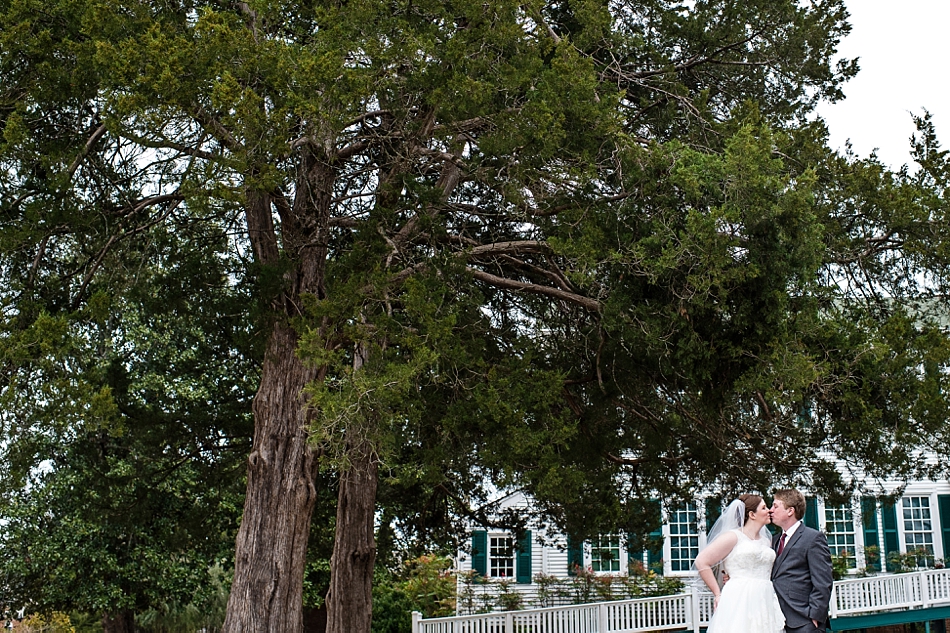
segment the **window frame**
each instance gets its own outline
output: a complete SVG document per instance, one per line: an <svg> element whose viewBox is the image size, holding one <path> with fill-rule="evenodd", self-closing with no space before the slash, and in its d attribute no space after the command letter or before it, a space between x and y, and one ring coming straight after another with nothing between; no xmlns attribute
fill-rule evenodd
<svg viewBox="0 0 950 633"><path fill-rule="evenodd" d="M918 557L918 568L933 568L936 560L942 552L938 550L938 540L936 536L938 522L935 517L932 494L921 494L905 493L900 499L898 507L900 511L898 519L899 548L902 553L907 554L910 546L918 548L921 544L908 544L908 534L929 534L930 543L922 543L925 547L929 545L930 554L924 558L924 564L920 565L920 561ZM913 514L913 504L910 508L912 515L910 519L905 518L905 501L911 501L915 499L926 500L927 505L926 509L929 517L930 530L907 530L906 521L910 521L913 529L913 522L917 520L923 523L926 519L914 519ZM919 506L922 511L923 506Z"/></svg>
<svg viewBox="0 0 950 633"><path fill-rule="evenodd" d="M595 537L599 541L596 545L593 539L589 540L585 543L585 552L586 566L592 573L600 575L612 575L627 574L627 568L626 560L628 557L624 539L620 534L601 534ZM604 551L606 550L615 550L617 554L616 562L617 566L617 570L611 569L607 570L601 569L595 569L595 551ZM609 547L604 547L599 543L604 539L610 539ZM613 546L616 541L616 547Z"/></svg>
<svg viewBox="0 0 950 633"><path fill-rule="evenodd" d="M513 534L506 532L489 532L487 535L487 546L486 577L492 580L508 580L515 581L517 577L517 559L515 547L516 543ZM495 541L503 539L508 540L507 556L496 556L496 548ZM496 566L496 561L506 561L510 561L510 566L505 564L505 568L511 571L510 575L496 575L496 570L501 569Z"/></svg>
<svg viewBox="0 0 950 633"><path fill-rule="evenodd" d="M855 510L853 504L845 504L834 506L829 505L822 500L819 510L822 520L821 526L828 542L829 550L832 556L837 555L836 549L846 549L850 547L851 553L851 563L847 570L849 574L856 573L859 567L859 562L863 562L863 550L864 546L863 537L863 529L859 535L857 519L862 517ZM827 527L832 524L845 523L849 520L846 515L850 514L850 531L834 532ZM852 542L840 544L835 542L838 535L843 535L846 539L849 534ZM841 519L835 518L829 519L829 512L835 513L840 511L846 514Z"/></svg>
<svg viewBox="0 0 950 633"><path fill-rule="evenodd" d="M685 570L672 570L673 538L683 538L685 534L679 533L673 534L671 528L672 520L678 510L682 510L682 505L674 509L664 505L663 512L664 519L662 525L663 547L663 577L688 577L695 576L692 566L695 556L691 559L689 564ZM687 536L697 538L696 552L700 551L707 545L707 537L705 521L706 515L706 497L697 497L685 503L694 507L695 517L694 532Z"/></svg>

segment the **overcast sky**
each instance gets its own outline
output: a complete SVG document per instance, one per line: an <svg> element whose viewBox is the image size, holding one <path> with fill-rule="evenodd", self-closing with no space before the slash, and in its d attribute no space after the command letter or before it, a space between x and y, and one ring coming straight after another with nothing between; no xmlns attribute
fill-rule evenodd
<svg viewBox="0 0 950 633"><path fill-rule="evenodd" d="M909 112L922 115L924 107L932 113L943 149L950 147L950 0L847 0L853 30L838 49L844 57L859 57L860 73L843 87L847 98L833 105L823 105L818 109L829 125L831 147L842 148L849 138L856 153L863 158L876 148L882 162L896 168L911 162L908 138L915 132Z"/></svg>

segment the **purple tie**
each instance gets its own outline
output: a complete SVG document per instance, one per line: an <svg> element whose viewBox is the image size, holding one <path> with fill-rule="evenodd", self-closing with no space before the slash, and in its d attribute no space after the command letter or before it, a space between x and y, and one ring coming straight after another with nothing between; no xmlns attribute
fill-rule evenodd
<svg viewBox="0 0 950 633"><path fill-rule="evenodd" d="M784 531L780 538L777 550L777 556L781 555L784 549L786 540L786 534Z"/></svg>

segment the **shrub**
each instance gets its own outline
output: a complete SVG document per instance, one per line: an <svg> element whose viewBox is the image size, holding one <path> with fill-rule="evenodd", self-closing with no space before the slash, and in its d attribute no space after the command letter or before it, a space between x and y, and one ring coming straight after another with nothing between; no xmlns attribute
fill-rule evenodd
<svg viewBox="0 0 950 633"><path fill-rule="evenodd" d="M867 568L876 569L880 569L881 556L880 555L880 547L873 545L869 545L864 548L865 563Z"/></svg>
<svg viewBox="0 0 950 633"><path fill-rule="evenodd" d="M73 626L68 615L60 612L54 612L48 615L33 614L14 624L12 630L18 633L76 633L76 629Z"/></svg>
<svg viewBox="0 0 950 633"><path fill-rule="evenodd" d="M834 580L839 580L847 576L850 569L855 568L855 558L851 551L846 549L841 552L832 556L832 574Z"/></svg>
<svg viewBox="0 0 950 633"><path fill-rule="evenodd" d="M428 554L404 562L401 576L397 576L386 570L377 570L374 580L372 633L408 633L411 628L411 611L419 611L426 617L438 617L454 614L456 606L456 575L450 570L452 562L448 557Z"/></svg>
<svg viewBox="0 0 950 633"><path fill-rule="evenodd" d="M456 608L456 575L451 571L452 561L449 557L427 554L404 563L407 573L407 577L400 587L408 598L414 610L420 611L426 617L435 617L452 615Z"/></svg>
<svg viewBox="0 0 950 633"><path fill-rule="evenodd" d="M504 611L513 611L523 609L524 596L516 590L512 589L512 583L509 579L497 582L498 591L497 598L497 605Z"/></svg>

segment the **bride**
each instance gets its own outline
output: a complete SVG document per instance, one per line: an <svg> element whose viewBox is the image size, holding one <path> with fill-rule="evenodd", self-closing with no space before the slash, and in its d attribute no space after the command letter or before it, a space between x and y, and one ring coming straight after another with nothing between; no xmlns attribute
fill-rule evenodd
<svg viewBox="0 0 950 633"><path fill-rule="evenodd" d="M708 535L708 544L697 556L694 565L699 575L715 596L714 605L715 611L706 633L780 633L784 631L785 620L770 579L771 571L776 555L771 546L771 536L766 526L770 521L769 510L761 496L746 493L732 502L713 526ZM721 586L718 578L724 573L728 575L728 582Z"/></svg>

